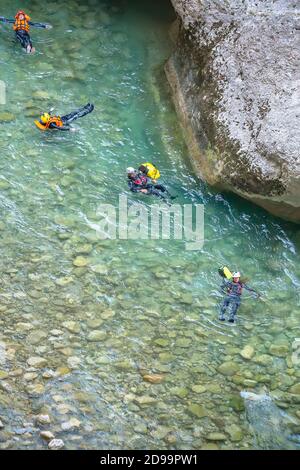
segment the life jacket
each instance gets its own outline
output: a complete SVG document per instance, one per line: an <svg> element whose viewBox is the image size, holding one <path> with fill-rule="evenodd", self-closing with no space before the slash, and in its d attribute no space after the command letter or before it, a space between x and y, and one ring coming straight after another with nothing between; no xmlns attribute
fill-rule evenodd
<svg viewBox="0 0 300 470"><path fill-rule="evenodd" d="M133 181L135 185L142 186L146 185L148 180L146 179L148 178L140 173L131 181Z"/></svg>
<svg viewBox="0 0 300 470"><path fill-rule="evenodd" d="M53 123L57 126L60 127L64 126L63 125L63 122L60 117L56 116L51 116L48 122L46 123L36 120L34 122L35 124L39 129L44 131L45 130L49 129L50 124Z"/></svg>
<svg viewBox="0 0 300 470"><path fill-rule="evenodd" d="M148 171L147 176L152 179L159 179L160 175L160 173L159 171L152 163L148 162L146 163L141 164L148 169Z"/></svg>
<svg viewBox="0 0 300 470"><path fill-rule="evenodd" d="M45 124L40 121L36 120L34 120L35 125L41 130L45 131L46 129Z"/></svg>
<svg viewBox="0 0 300 470"><path fill-rule="evenodd" d="M56 125L58 127L63 127L63 123L62 119L58 116L51 116L49 120L45 125L45 126L47 130L52 123Z"/></svg>
<svg viewBox="0 0 300 470"><path fill-rule="evenodd" d="M15 16L15 22L13 26L13 29L16 31L22 30L28 32L29 32L30 28L29 24L28 23L30 19L31 18L22 11L19 11ZM19 19L20 15L24 15L24 19Z"/></svg>

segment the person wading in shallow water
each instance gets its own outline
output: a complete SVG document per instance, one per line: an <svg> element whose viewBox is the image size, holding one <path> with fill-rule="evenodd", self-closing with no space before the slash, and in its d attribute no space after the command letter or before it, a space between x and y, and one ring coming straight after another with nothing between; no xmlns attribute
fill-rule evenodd
<svg viewBox="0 0 300 470"><path fill-rule="evenodd" d="M241 282L240 278L241 276L239 272L233 273L233 275L231 280L224 278L221 286L222 290L226 292L226 296L221 307L219 319L221 321L225 321L225 313L228 307L230 307L229 322L234 323L236 314L241 303L242 290L245 289L253 293L256 298L261 296L253 289L249 287L243 282Z"/></svg>
<svg viewBox="0 0 300 470"><path fill-rule="evenodd" d="M41 28L46 29L50 29L53 27L49 24L39 23L34 23L30 21L30 17L22 10L19 10L15 16L15 19L7 19L3 17L0 17L0 21L13 24L13 28L16 34L16 38L20 43L23 49L28 53L34 53L35 49L32 44L32 42L29 33L31 27Z"/></svg>

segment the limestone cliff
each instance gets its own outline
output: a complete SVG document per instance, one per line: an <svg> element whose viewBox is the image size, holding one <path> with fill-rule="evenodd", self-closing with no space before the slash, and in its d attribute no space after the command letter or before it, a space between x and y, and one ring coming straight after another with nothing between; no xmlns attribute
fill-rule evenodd
<svg viewBox="0 0 300 470"><path fill-rule="evenodd" d="M200 175L211 184L236 193L255 202L278 216L300 223L300 160L299 139L300 52L299 29L300 11L298 2L287 0L172 0L178 18L175 51L166 66L166 72L173 91L175 104L182 121L192 157Z"/></svg>

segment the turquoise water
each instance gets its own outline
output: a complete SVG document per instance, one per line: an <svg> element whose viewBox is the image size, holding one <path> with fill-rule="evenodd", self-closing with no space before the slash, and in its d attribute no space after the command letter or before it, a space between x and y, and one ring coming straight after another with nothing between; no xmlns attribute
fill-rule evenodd
<svg viewBox="0 0 300 470"><path fill-rule="evenodd" d="M52 31L32 30L32 38L37 51L35 55L27 56L13 40L13 33L7 25L0 30L0 77L7 85L7 104L0 107L1 162L0 189L1 284L0 299L0 418L5 426L0 432L0 448L46 448L46 443L39 437L40 430L49 430L70 449L149 449L252 448L260 445L249 423L239 395L241 390L269 393L282 412L282 424L289 440L278 444L276 437L269 447L297 447L299 392L292 387L299 382L299 366L292 359L292 342L299 336L300 228L273 218L262 210L238 198L213 191L196 177L191 167L162 67L172 48L167 32L174 15L169 7L149 7L125 1L61 2L21 2L34 21L46 21L53 24ZM101 203L117 205L120 193L149 207L158 201L128 193L124 169L148 160L154 161L180 203L205 203L205 244L200 252L187 251L183 240L100 240L95 229L101 218L98 207ZM221 263L246 273L253 286L263 293L264 301L256 301L246 294L235 325L217 322L218 306L221 299L217 269ZM52 106L58 114L67 113L89 101L95 103L95 112L74 124L76 133L40 133L32 121ZM12 17L21 4L13 0L9 8L0 0L1 15ZM49 414L52 423L43 426L35 422L37 414ZM142 379L147 374L160 374L162 382L154 385ZM239 354L247 344L254 348L253 358L245 359ZM45 360L33 368L30 358L37 356Z"/></svg>

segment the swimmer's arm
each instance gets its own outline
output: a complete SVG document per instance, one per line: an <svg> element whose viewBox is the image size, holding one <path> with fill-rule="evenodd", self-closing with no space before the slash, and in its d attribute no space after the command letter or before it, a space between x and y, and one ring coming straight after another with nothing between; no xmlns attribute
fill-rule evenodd
<svg viewBox="0 0 300 470"><path fill-rule="evenodd" d="M4 23L9 23L13 24L15 23L15 19L8 19L4 17L0 16L0 21Z"/></svg>
<svg viewBox="0 0 300 470"><path fill-rule="evenodd" d="M255 290L251 288L245 284L243 284L243 287L248 291L254 294L255 294L255 296L259 297L262 295L260 294Z"/></svg>
<svg viewBox="0 0 300 470"><path fill-rule="evenodd" d="M251 292L255 292L254 289L250 288L247 284L243 284L243 287L247 290Z"/></svg>
<svg viewBox="0 0 300 470"><path fill-rule="evenodd" d="M50 29L52 28L52 25L43 23L36 23L29 21L28 24L33 27L39 28Z"/></svg>

